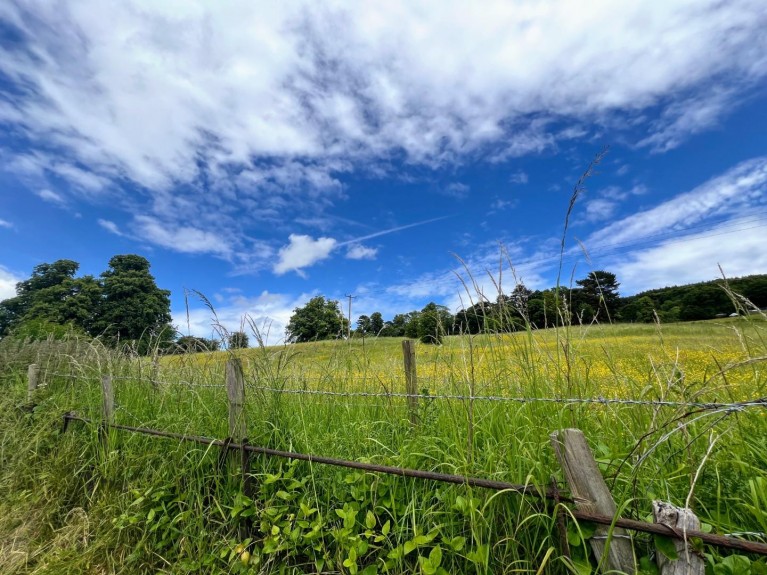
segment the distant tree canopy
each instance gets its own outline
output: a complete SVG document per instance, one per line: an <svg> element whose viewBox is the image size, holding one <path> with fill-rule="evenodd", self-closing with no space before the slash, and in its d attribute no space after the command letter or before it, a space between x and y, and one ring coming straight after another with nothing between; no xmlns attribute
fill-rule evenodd
<svg viewBox="0 0 767 575"><path fill-rule="evenodd" d="M80 265L72 260L59 260L51 264L45 263L35 267L30 278L17 284L15 297L0 302L0 335L6 335L32 323L38 326L67 326L95 337L100 336L109 344L132 342L140 353L148 352L150 346L168 347L175 339L175 331L170 325L170 292L158 288L153 277L149 272L150 263L139 255L118 255L109 260L109 267L98 280L92 276L74 277Z"/></svg>
<svg viewBox="0 0 767 575"><path fill-rule="evenodd" d="M237 331L230 334L227 340L227 347L230 349L246 349L249 345L249 340L248 336L245 332Z"/></svg>
<svg viewBox="0 0 767 575"><path fill-rule="evenodd" d="M176 342L175 353L195 353L200 352L219 351L221 343L215 339L210 339L193 336L181 336Z"/></svg>
<svg viewBox="0 0 767 575"><path fill-rule="evenodd" d="M668 322L702 320L767 308L767 274L649 290L629 297L621 297L618 291L620 284L614 273L598 269L575 281L576 287L561 287L532 291L520 282L508 294L500 293L494 301L482 298L453 316L446 307L431 302L421 309L397 314L387 322L379 311L357 318L355 336L398 337L419 338L422 342L440 344L446 335L503 332L591 322ZM170 322L170 291L158 289L147 259L137 255L117 255L109 260L108 269L97 278L90 275L77 277L78 262L64 259L34 266L30 278L16 284L16 295L0 302L0 338L12 333L23 338L61 337L72 330L99 338L111 345L129 344L140 355L155 350L172 353L219 350L222 342L191 336L178 337ZM349 322L343 315L338 301L316 296L303 306L295 308L286 328L286 341L303 342L344 337ZM230 349L249 347L248 336L242 332L233 332L226 342Z"/></svg>
<svg viewBox="0 0 767 575"><path fill-rule="evenodd" d="M292 342L304 342L337 338L343 336L349 322L343 317L338 300L327 300L322 296L315 296L305 306L295 308L286 328L286 340Z"/></svg>
<svg viewBox="0 0 767 575"><path fill-rule="evenodd" d="M626 298L621 299L618 313L620 321L631 322L652 322L656 313L660 321L665 322L704 320L737 312L742 313L754 308L767 309L767 275L753 275L739 278L706 282L648 290ZM651 306L654 313L647 313Z"/></svg>
<svg viewBox="0 0 767 575"><path fill-rule="evenodd" d="M431 344L441 344L445 335L452 333L453 323L453 317L447 307L430 302L421 311L418 315L416 333L421 342Z"/></svg>

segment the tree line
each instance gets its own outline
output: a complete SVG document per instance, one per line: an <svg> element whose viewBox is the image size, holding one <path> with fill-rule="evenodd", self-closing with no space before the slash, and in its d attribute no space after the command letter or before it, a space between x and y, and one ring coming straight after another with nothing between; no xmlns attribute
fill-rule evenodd
<svg viewBox="0 0 767 575"><path fill-rule="evenodd" d="M614 273L601 270L590 272L571 287L555 287L544 290L531 290L519 282L509 294L500 294L493 300L481 297L453 315L446 306L430 302L421 309L395 315L386 321L380 312L359 316L353 332L337 301L317 295L303 306L295 308L286 328L286 341L305 342L343 337L350 332L356 337L405 337L438 344L447 335L539 329L562 325L623 322L667 322L701 320L728 315L739 306L741 313L749 306L767 308L767 275L758 275L649 290L629 297L620 297L618 279ZM0 302L0 338L9 334L38 339L73 329L115 346L128 344L139 354L155 351L170 353L217 351L222 347L222 340L180 335L171 323L170 291L160 289L150 271L150 262L140 255L115 255L109 260L107 269L97 277L89 275L75 277L80 265L71 259L36 265L30 278L16 284L16 296ZM247 333L239 331L226 335L224 341L229 349L249 347Z"/></svg>
<svg viewBox="0 0 767 575"><path fill-rule="evenodd" d="M754 275L725 281L721 280L654 289L626 297L620 297L618 279L614 273L598 269L575 282L575 287L554 287L544 290L531 290L519 282L509 294L502 294L493 300L481 297L469 307L460 310L454 315L444 306L431 302L422 309L396 315L390 320L385 320L380 312L359 316L352 334L357 337L400 337L417 338L426 343L440 343L446 335L509 332L524 329L539 329L562 325L623 322L630 323L669 322L704 320L747 311L747 307L767 308L767 275ZM344 337L349 326L338 301L317 296L304 306L295 308L286 330L287 340L293 342L303 342Z"/></svg>
<svg viewBox="0 0 767 575"><path fill-rule="evenodd" d="M139 355L154 351L165 353L193 351L214 351L220 349L221 341L190 336L179 337L175 328L171 323L170 291L159 288L150 270L150 262L140 255L115 255L109 260L107 269L97 277L90 275L76 277L80 265L72 260L64 259L35 266L29 279L16 283L16 296L0 302L0 338L12 334L19 338L41 339L50 336L59 337L72 330L98 339L111 346L130 345ZM248 347L248 335L242 332L228 334L228 348Z"/></svg>

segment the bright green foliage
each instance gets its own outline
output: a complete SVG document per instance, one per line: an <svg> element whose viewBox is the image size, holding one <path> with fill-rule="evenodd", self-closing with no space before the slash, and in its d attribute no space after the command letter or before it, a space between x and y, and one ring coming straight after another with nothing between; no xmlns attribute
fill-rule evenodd
<svg viewBox="0 0 767 575"><path fill-rule="evenodd" d="M249 339L246 333L241 331L237 331L230 334L228 338L227 343L229 349L243 349L249 347Z"/></svg>
<svg viewBox="0 0 767 575"><path fill-rule="evenodd" d="M361 315L357 321L357 330L356 330L358 334L363 336L367 335L371 333L371 321L369 316L365 315Z"/></svg>
<svg viewBox="0 0 767 575"><path fill-rule="evenodd" d="M315 296L303 307L295 308L286 328L286 340L293 342L304 342L337 338L342 336L347 325L347 320L343 317L338 300L327 300L322 296Z"/></svg>
<svg viewBox="0 0 767 575"><path fill-rule="evenodd" d="M384 327L384 321L381 312L373 312L370 317L370 330L371 334L376 336L380 334Z"/></svg>
<svg viewBox="0 0 767 575"><path fill-rule="evenodd" d="M575 281L580 287L580 294L582 303L589 306L593 310L594 316L598 315L600 318L606 315L605 319L614 317L618 308L620 297L618 291L619 283L616 278L616 275L610 272L599 270L590 272L585 279Z"/></svg>
<svg viewBox="0 0 767 575"><path fill-rule="evenodd" d="M647 299L651 301L662 323L709 319L728 315L734 312L744 314L757 308L767 308L767 275L753 275L746 277L684 285L654 289L621 299L620 317L621 321L648 321L646 311L649 306ZM643 310L638 310L636 305L641 299L644 303L639 305Z"/></svg>
<svg viewBox="0 0 767 575"><path fill-rule="evenodd" d="M171 320L169 291L158 289L153 276L149 273L150 263L144 258L137 255L118 255L109 260L109 270L101 274L104 298L96 325L98 331L109 342L113 344L129 341L137 342L139 353L146 353L151 345L164 334L167 339L170 331L169 326Z"/></svg>
<svg viewBox="0 0 767 575"><path fill-rule="evenodd" d="M176 343L176 349L178 353L188 353L207 352L218 351L220 348L220 342L214 339L210 339L192 336L181 336Z"/></svg>
<svg viewBox="0 0 767 575"><path fill-rule="evenodd" d="M440 344L444 336L448 334L453 322L453 318L449 311L446 307L431 302L422 309L418 317L417 324L417 336L423 343Z"/></svg>
<svg viewBox="0 0 767 575"><path fill-rule="evenodd" d="M16 287L17 296L0 303L0 335L4 335L23 323L35 320L54 324L65 325L69 324L84 331L91 332L98 313L102 294L101 287L93 276L73 277L80 266L76 262L69 260L59 260L51 264L40 264L34 268L32 276L27 280L18 283Z"/></svg>
<svg viewBox="0 0 767 575"><path fill-rule="evenodd" d="M30 278L17 284L17 296L0 303L0 336L15 331L23 332L30 337L44 333L53 333L50 326L69 326L95 337L100 336L109 343L134 342L136 350L143 354L155 348L168 349L176 337L175 331L170 325L170 292L158 288L149 270L149 263L145 258L135 255L118 255L109 260L110 269L102 274L100 281L92 276L74 277L80 265L72 260L59 260L51 264L45 263L35 267Z"/></svg>

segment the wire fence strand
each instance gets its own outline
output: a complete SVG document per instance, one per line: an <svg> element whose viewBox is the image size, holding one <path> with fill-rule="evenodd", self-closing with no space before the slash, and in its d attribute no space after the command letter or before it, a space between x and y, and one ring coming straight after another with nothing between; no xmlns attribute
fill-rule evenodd
<svg viewBox="0 0 767 575"><path fill-rule="evenodd" d="M200 436L180 434L153 429L102 423L105 427L141 434L220 447L226 450L243 451L284 458L387 474L490 489L498 491L506 491L547 500L570 503L574 502L573 498L564 496L555 488L539 488L530 484L523 485L494 480L368 463L302 453L284 451L242 443L234 443L230 439L222 440ZM567 512L576 519L606 525L620 527L640 532L662 535L675 539L686 540L697 538L703 542L725 548L763 555L767 555L767 544L693 530L687 530L683 533L666 525L641 521L620 517L614 517L592 513L576 509L571 509ZM71 412L62 416L65 421L79 421L89 424L98 423Z"/></svg>
<svg viewBox="0 0 767 575"><path fill-rule="evenodd" d="M652 400L625 398L591 397L533 397L461 394L414 394L394 392L339 391L304 389L280 388L248 383L247 388L251 390L281 394L353 398L408 399L459 401L479 401L521 403L549 403L571 405L577 404L622 405L657 407L742 411L756 407L767 408L767 397L756 398L739 402L692 402L665 400ZM170 387L176 385L192 388L224 389L226 384L209 384L192 382L181 380L171 382L135 376L112 376L112 380L117 380L150 383L154 385ZM76 376L54 372L47 375L88 380L98 377Z"/></svg>

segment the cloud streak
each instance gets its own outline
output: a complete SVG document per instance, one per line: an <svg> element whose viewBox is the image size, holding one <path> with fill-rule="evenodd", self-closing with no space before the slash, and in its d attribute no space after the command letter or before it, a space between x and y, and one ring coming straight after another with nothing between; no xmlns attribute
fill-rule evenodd
<svg viewBox="0 0 767 575"><path fill-rule="evenodd" d="M360 242L394 233L416 227L443 220L452 216L440 216L442 217L433 218L405 225L395 227L355 238L354 239L338 243L338 247L355 244Z"/></svg>

